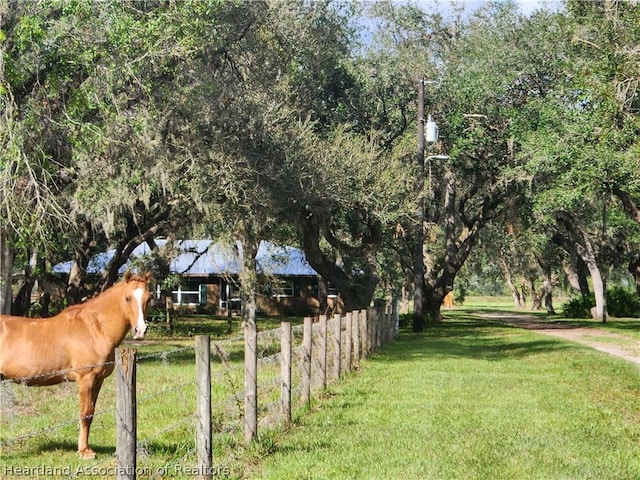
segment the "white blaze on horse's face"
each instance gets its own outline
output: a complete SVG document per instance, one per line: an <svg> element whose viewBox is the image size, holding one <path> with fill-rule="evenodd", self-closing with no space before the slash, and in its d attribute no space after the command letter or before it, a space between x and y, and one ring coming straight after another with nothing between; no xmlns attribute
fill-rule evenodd
<svg viewBox="0 0 640 480"><path fill-rule="evenodd" d="M138 305L137 321L135 326L134 339L136 340L143 339L147 326L145 322L145 317L143 307L143 299L145 295L146 291L144 288L138 288L133 291L133 296L136 300Z"/></svg>

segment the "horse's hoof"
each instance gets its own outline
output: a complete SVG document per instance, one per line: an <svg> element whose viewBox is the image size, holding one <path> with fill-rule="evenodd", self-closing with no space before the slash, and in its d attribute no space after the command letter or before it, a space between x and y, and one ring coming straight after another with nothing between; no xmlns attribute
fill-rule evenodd
<svg viewBox="0 0 640 480"><path fill-rule="evenodd" d="M78 451L78 453L82 459L87 460L95 459L96 455L94 451L89 448L85 448L85 449Z"/></svg>

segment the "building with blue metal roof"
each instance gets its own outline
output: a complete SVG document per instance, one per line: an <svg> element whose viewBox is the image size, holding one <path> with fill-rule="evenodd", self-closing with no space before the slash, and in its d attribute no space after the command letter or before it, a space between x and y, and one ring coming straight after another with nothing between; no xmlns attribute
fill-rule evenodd
<svg viewBox="0 0 640 480"><path fill-rule="evenodd" d="M158 248L170 247L175 252L169 266L170 273L181 276L181 283L171 293L173 304L177 307L202 308L210 309L222 314L241 308L239 293L239 275L242 263L242 250L239 243L234 245L210 240L184 240L173 242L158 238L155 242ZM258 307L266 314L316 314L319 308L318 293L318 274L308 263L302 250L289 246L279 246L267 241L261 241L256 258L257 270L262 276L261 292L258 301ZM115 249L93 256L88 265L87 274L97 274L103 270L115 254ZM132 259L119 270L121 274L125 272L132 260L151 253L151 248L146 243L138 246L131 255ZM71 271L72 261L57 264L52 271L58 274L67 274Z"/></svg>

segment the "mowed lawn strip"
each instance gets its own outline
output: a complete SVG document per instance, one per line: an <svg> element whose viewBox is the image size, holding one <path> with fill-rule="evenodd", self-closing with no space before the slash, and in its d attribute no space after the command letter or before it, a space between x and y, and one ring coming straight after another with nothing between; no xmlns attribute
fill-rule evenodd
<svg viewBox="0 0 640 480"><path fill-rule="evenodd" d="M405 333L366 362L362 371L331 389L326 398L314 404L313 413L300 415L289 431L268 437L256 451L256 461L245 473L246 478L259 479L530 479L640 479L640 370L637 366L576 344L495 323L467 318L446 323L418 335Z"/></svg>

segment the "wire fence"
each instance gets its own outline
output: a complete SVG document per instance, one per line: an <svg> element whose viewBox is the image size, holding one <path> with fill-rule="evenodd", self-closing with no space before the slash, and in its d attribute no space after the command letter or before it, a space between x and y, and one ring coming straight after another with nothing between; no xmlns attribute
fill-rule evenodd
<svg viewBox="0 0 640 480"><path fill-rule="evenodd" d="M292 326L284 321L279 328L256 333L255 363L254 385L247 385L246 360L242 361L248 348L246 336L211 343L207 351L208 387L199 386L194 370L198 353L197 344L135 356L137 374L134 378L135 437L129 463L123 464L118 451L120 414L117 408L117 386L105 384L97 403L103 407L94 413L91 435L92 444L109 445L98 449L98 459L73 465L47 466L60 478L80 478L88 476L107 478L162 478L186 476L210 478L228 473L229 451L244 431L244 441L251 441L259 430L291 421L292 410L310 405L311 397L349 372L359 369L360 361L397 334L397 313L392 309L383 307L316 319L306 318L303 325ZM1 422L0 449L3 459L0 476L12 478L18 469L42 468L17 466L26 458L39 455L36 449L69 449L77 426L77 402L68 400L77 392L69 383L62 384L50 395L32 395L33 388L27 388L30 379L26 378L16 384L0 381ZM203 392L207 394L208 412L204 421L197 403ZM247 437L247 420L255 415L255 425L248 429L252 434ZM251 392L255 392L255 400L251 400ZM207 449L201 453L203 443Z"/></svg>

